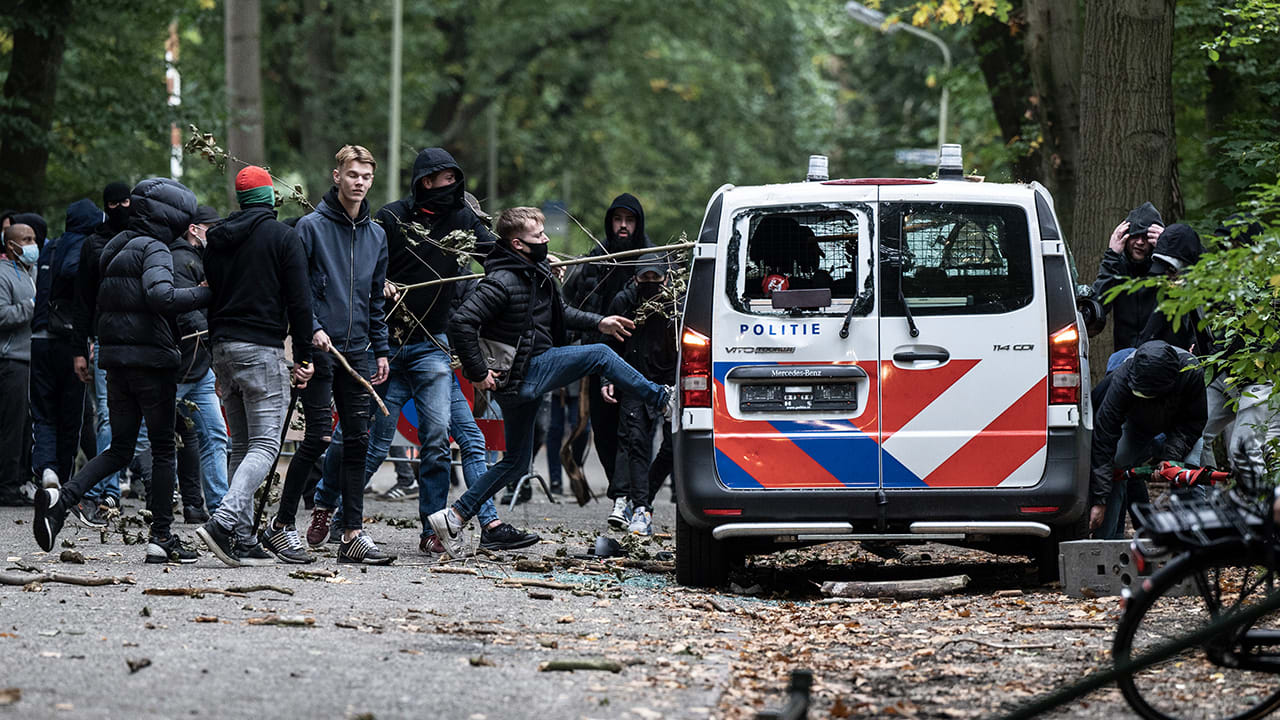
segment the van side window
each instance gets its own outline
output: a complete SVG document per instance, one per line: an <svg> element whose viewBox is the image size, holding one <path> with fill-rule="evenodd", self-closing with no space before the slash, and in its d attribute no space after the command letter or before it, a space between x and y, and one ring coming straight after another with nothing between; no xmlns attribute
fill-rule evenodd
<svg viewBox="0 0 1280 720"><path fill-rule="evenodd" d="M861 290L857 265L859 228L857 215L843 210L819 210L807 212L761 212L750 217L741 290L743 305L751 311L773 313L769 299L773 291L824 288L831 289L833 301L854 299Z"/></svg>
<svg viewBox="0 0 1280 720"><path fill-rule="evenodd" d="M1030 304L1034 295L1028 219L1024 210L1017 206L975 205L944 203L883 204L881 208L881 282L882 314L898 316L904 315L898 288L915 315L999 314L1012 311Z"/></svg>

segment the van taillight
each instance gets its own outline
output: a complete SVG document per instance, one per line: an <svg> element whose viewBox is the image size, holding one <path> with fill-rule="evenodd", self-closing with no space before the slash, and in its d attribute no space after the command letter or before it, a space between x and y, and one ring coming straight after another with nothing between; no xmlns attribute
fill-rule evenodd
<svg viewBox="0 0 1280 720"><path fill-rule="evenodd" d="M711 348L709 338L690 329L685 329L681 341L680 387L682 395L682 407L711 408Z"/></svg>
<svg viewBox="0 0 1280 720"><path fill-rule="evenodd" d="M1078 404L1080 400L1081 381L1079 350L1079 334L1077 328L1074 324L1066 327L1050 336L1049 400L1051 404Z"/></svg>

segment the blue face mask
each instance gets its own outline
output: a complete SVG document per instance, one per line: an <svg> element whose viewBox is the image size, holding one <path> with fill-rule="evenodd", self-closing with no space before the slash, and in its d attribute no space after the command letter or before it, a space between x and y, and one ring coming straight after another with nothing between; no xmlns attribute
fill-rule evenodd
<svg viewBox="0 0 1280 720"><path fill-rule="evenodd" d="M38 260L39 250L36 245L27 245L22 247L22 254L21 258L23 263L28 266L34 266Z"/></svg>

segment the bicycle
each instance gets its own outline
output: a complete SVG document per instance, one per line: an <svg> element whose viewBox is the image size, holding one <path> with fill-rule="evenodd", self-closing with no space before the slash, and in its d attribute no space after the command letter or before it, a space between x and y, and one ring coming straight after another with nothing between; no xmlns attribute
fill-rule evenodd
<svg viewBox="0 0 1280 720"><path fill-rule="evenodd" d="M1113 659L1119 667L1219 622L1223 627L1197 643L1187 643L1166 659L1120 676L1117 682L1126 701L1141 717L1151 720L1210 718L1217 720L1249 720L1262 717L1280 708L1280 638L1280 612L1270 612L1246 623L1234 620L1234 614L1255 606L1280 586L1280 547L1269 503L1253 500L1237 489L1200 496L1174 492L1164 507L1138 503L1132 507L1139 529L1131 546L1132 558L1141 574L1159 557L1174 555L1168 563L1144 581L1140 590L1122 600L1123 613L1112 646ZM1185 488L1176 478L1209 484L1222 479L1202 469L1165 467L1155 470Z"/></svg>

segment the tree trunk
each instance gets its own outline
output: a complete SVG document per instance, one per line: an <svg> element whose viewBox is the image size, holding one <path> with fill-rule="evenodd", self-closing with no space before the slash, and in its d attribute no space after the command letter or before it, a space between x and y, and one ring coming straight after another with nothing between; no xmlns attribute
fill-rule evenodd
<svg viewBox="0 0 1280 720"><path fill-rule="evenodd" d="M1029 142L1035 139L1025 137L1026 131L1033 126L1035 90L1032 84L1024 50L1011 25L980 14L974 21L974 44L992 103L995 116L1006 144L1028 145L1028 150L1013 159L1013 180L1020 182L1040 180L1054 190L1042 168L1041 149Z"/></svg>
<svg viewBox="0 0 1280 720"><path fill-rule="evenodd" d="M1036 92L1042 139L1039 157L1041 164L1041 176L1055 199L1055 209L1065 238L1074 243L1075 214L1074 209L1080 133L1079 96L1082 38L1079 31L1079 0L1025 0L1026 32L1024 36L1025 54Z"/></svg>
<svg viewBox="0 0 1280 720"><path fill-rule="evenodd" d="M1133 209L1148 199L1159 208L1167 224L1178 218L1171 72L1174 0L1086 0L1080 99L1080 148L1075 207L1075 255L1084 282L1093 279L1113 228ZM1100 376L1113 345L1110 328L1092 340L1091 363L1095 379Z"/></svg>
<svg viewBox="0 0 1280 720"><path fill-rule="evenodd" d="M0 124L0 156L3 160L4 172L0 173L0 196L11 209L40 212L43 208L50 143L50 134L58 76L62 62L72 5L71 0L21 0L2 14L11 17L13 24L11 65L3 88L5 123Z"/></svg>
<svg viewBox="0 0 1280 720"><path fill-rule="evenodd" d="M1239 99L1239 79L1234 70L1234 65L1224 58L1221 62L1207 64L1206 72L1209 85L1205 103L1205 122L1212 162L1211 168L1216 169L1229 159L1222 139L1229 130L1231 117ZM1211 172L1207 182L1206 206L1211 208L1229 206L1234 199L1232 191L1221 179L1219 173Z"/></svg>
<svg viewBox="0 0 1280 720"><path fill-rule="evenodd" d="M228 127L226 147L229 154L248 164L262 165L265 157L260 60L260 20L261 16L259 0L225 0L225 47L226 89L228 104ZM231 205L235 208L234 191L234 176L242 166L230 162L228 169L228 188Z"/></svg>

